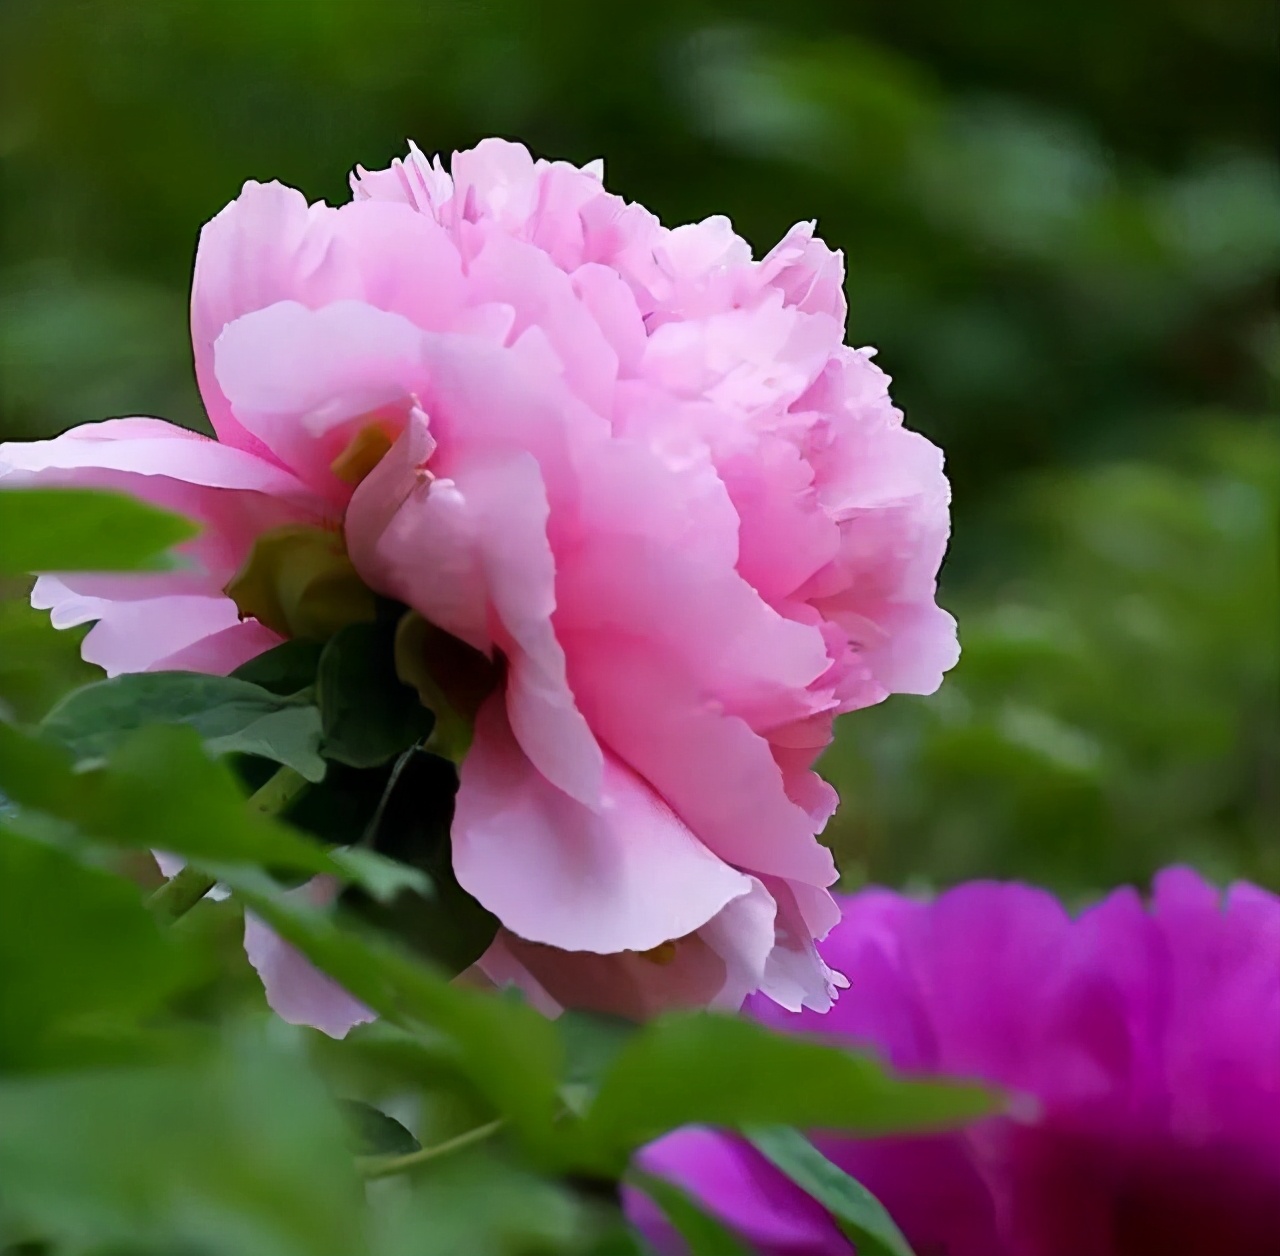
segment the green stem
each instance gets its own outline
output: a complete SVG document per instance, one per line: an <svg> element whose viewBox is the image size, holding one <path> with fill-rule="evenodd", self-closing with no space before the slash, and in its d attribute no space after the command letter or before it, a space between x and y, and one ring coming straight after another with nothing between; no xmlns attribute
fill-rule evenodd
<svg viewBox="0 0 1280 1256"><path fill-rule="evenodd" d="M394 1156L374 1156L356 1157L356 1168L359 1175L367 1180L373 1180L404 1173L432 1160L442 1157L489 1138L503 1126L504 1120L498 1119L440 1143L406 1154Z"/></svg>
<svg viewBox="0 0 1280 1256"><path fill-rule="evenodd" d="M173 923L200 902L216 884L215 879L196 868L187 865L150 895L146 904L162 923Z"/></svg>
<svg viewBox="0 0 1280 1256"><path fill-rule="evenodd" d="M216 883L216 879L196 868L187 866L170 878L149 897L146 904L163 923L172 923L182 917L206 896ZM281 767L249 799L247 805L251 811L264 816L282 813L308 786L306 779L290 767Z"/></svg>
<svg viewBox="0 0 1280 1256"><path fill-rule="evenodd" d="M247 804L250 810L263 815L281 814L308 786L309 782L292 768L281 766L250 798Z"/></svg>

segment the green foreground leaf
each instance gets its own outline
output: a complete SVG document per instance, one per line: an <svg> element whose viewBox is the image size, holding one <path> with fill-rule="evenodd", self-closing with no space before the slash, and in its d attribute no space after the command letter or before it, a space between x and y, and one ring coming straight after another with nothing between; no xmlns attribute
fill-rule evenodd
<svg viewBox="0 0 1280 1256"><path fill-rule="evenodd" d="M176 563L166 555L171 548L196 536L199 529L192 522L126 495L99 489L49 488L0 488L0 575L15 576L38 572L157 571L171 570Z"/></svg>
<svg viewBox="0 0 1280 1256"><path fill-rule="evenodd" d="M337 1114L321 1086L295 1058L246 1039L189 1063L0 1079L0 1173L3 1219L81 1250L233 1251L243 1256L355 1256L368 1251L364 1203Z"/></svg>
<svg viewBox="0 0 1280 1256"><path fill-rule="evenodd" d="M419 1142L404 1125L371 1104L356 1100L343 1100L340 1104L341 1112L346 1121L350 1135L349 1146L355 1156L400 1156L421 1150Z"/></svg>
<svg viewBox="0 0 1280 1256"><path fill-rule="evenodd" d="M0 1030L0 1071L58 1064L94 1057L100 1047L131 1032L139 1017L159 1007L186 972L185 957L159 929L143 905L140 889L122 878L81 861L73 854L8 830L0 823Z"/></svg>
<svg viewBox="0 0 1280 1256"><path fill-rule="evenodd" d="M991 1112L999 1102L990 1090L974 1085L897 1077L874 1059L795 1035L782 1035L748 1020L707 1013L676 1013L644 1026L624 1045L603 1080L585 1122L587 1136L598 1146L624 1154L683 1124L703 1124L737 1129L760 1124L783 1124L872 1135L942 1129L958 1125Z"/></svg>
<svg viewBox="0 0 1280 1256"><path fill-rule="evenodd" d="M143 728L126 736L99 767L77 772L63 748L25 736L13 727L0 724L0 787L22 808L40 812L72 825L92 838L129 849L165 850L189 859L269 865L298 872L343 874L343 870L322 847L271 818L251 812L239 784L227 767L208 758L195 730L184 726Z"/></svg>
<svg viewBox="0 0 1280 1256"><path fill-rule="evenodd" d="M749 1249L725 1224L707 1210L694 1195L673 1183L655 1175L633 1172L628 1178L656 1202L685 1243L689 1256L750 1256Z"/></svg>
<svg viewBox="0 0 1280 1256"><path fill-rule="evenodd" d="M862 1185L827 1158L798 1130L788 1127L748 1128L747 1138L758 1151L793 1182L830 1212L843 1233L855 1243L860 1256L914 1256L912 1249L882 1204Z"/></svg>
<svg viewBox="0 0 1280 1256"><path fill-rule="evenodd" d="M224 878L244 905L353 995L394 1024L433 1030L449 1043L458 1070L510 1125L529 1149L544 1157L555 1158L557 1141L553 1128L560 1105L558 1084L563 1072L563 1051L554 1025L528 1005L452 984L444 973L404 955L390 943L361 936L338 926L328 914L295 900L284 900L269 879L237 869Z"/></svg>

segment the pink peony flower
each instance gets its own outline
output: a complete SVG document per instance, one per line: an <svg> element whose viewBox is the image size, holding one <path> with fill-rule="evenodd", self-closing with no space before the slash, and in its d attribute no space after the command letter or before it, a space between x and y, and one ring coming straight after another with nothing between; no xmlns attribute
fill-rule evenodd
<svg viewBox="0 0 1280 1256"><path fill-rule="evenodd" d="M826 1018L789 1014L757 1000L752 1012L778 1027L825 1034L878 1051L896 1066L910 1072L982 1078L1035 1099L1035 1116L989 1120L948 1136L860 1141L819 1138L821 1150L879 1196L920 1256L1265 1256L1280 1249L1280 899L1252 885L1236 884L1224 896L1185 869L1160 874L1149 910L1132 890L1120 890L1073 920L1050 895L1023 886L977 883L946 892L930 904L875 890L844 900L844 918L822 947L827 961L843 969L855 991ZM768 1256L837 1256L851 1250L826 1212L741 1141L707 1130L687 1130L654 1143L642 1156L646 1168L685 1183ZM632 1196L632 1207L643 1226L665 1232L647 1200Z"/></svg>
<svg viewBox="0 0 1280 1256"><path fill-rule="evenodd" d="M957 656L953 619L935 605L935 579L948 534L948 490L938 449L904 427L869 352L844 346L843 261L801 224L759 262L722 217L671 230L603 188L600 168L534 161L523 147L493 139L454 157L451 174L416 150L384 172L356 171L352 203L333 209L276 184L252 184L202 231L194 278L192 320L197 375L217 442L139 418L78 429L52 441L0 447L11 476L43 482L110 483L204 519L191 572L143 578L44 576L34 595L60 625L96 619L85 654L113 671L173 666L228 671L289 628L252 619L224 591L258 538L289 524L340 533L363 583L503 664L504 685L481 707L462 774L452 841L457 877L506 927L483 966L495 980L517 980L549 1006L573 1002L639 1015L671 1003L734 1006L757 989L789 1008L827 1008L840 981L812 945L835 923L832 857L816 838L836 804L833 791L812 772L836 716L898 692L932 692Z"/></svg>

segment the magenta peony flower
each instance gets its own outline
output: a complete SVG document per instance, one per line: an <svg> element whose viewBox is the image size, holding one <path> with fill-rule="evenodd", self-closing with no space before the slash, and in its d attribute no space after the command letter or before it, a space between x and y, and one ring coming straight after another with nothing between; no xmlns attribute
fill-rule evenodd
<svg viewBox="0 0 1280 1256"><path fill-rule="evenodd" d="M1035 1101L1021 1118L990 1119L953 1135L860 1142L819 1137L821 1150L878 1195L921 1256L1264 1256L1280 1251L1280 898L1241 883L1224 896L1185 869L1160 874L1149 910L1132 890L1120 890L1074 919L1048 894L1022 886L978 883L956 888L928 904L873 890L845 900L843 918L823 947L826 960L846 972L852 989L829 1016L790 1015L757 1000L751 1011L775 1026L826 1034L872 1049L906 1071L983 1078ZM666 1137L643 1153L646 1168L685 1183L770 1256L834 1256L851 1250L826 1213L742 1142L704 1129ZM661 1230L648 1201L632 1198L640 1223Z"/></svg>
<svg viewBox="0 0 1280 1256"><path fill-rule="evenodd" d="M844 346L843 261L801 224L759 262L722 217L672 230L603 189L601 170L533 160L523 147L492 139L454 157L451 175L416 150L384 172L356 172L353 203L330 209L277 184L252 184L201 233L191 307L197 374L217 442L141 418L98 424L43 443L0 446L0 460L19 481L110 484L198 516L208 527L190 548L195 570L160 577L42 577L34 597L62 625L97 620L84 652L112 672L177 667L227 671L297 629L270 601L246 596L244 563L302 535L328 561L350 562L366 587L407 604L444 632L501 661L503 684L480 708L462 773L452 842L458 880L506 925L483 965L495 980L518 980L550 1005L572 1002L637 1015L671 1003L734 1005L757 989L790 1008L827 1008L839 981L812 945L836 922L831 854L816 840L836 801L811 766L831 737L832 717L899 692L932 692L957 655L953 620L935 605L935 578L948 535L948 490L938 449L904 427L869 352Z"/></svg>

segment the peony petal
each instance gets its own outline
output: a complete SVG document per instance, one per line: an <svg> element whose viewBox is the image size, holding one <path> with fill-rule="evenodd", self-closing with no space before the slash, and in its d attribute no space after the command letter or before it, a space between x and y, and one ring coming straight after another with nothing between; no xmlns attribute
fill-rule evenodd
<svg viewBox="0 0 1280 1256"><path fill-rule="evenodd" d="M244 945L249 961L261 978L269 1005L287 1023L313 1027L334 1038L343 1038L354 1026L376 1020L376 1014L350 995L330 977L316 969L301 953L281 939L252 913L246 912ZM330 903L337 891L337 885L329 878L319 877L285 895L319 907Z"/></svg>
<svg viewBox="0 0 1280 1256"><path fill-rule="evenodd" d="M827 1210L777 1171L760 1154L744 1142L710 1130L692 1127L674 1132L646 1147L638 1156L639 1166L646 1172L675 1182L690 1190L718 1216L730 1224L758 1250L785 1256L835 1256L850 1249ZM624 1198L628 1215L648 1233L663 1232L657 1208L640 1192L630 1189ZM672 1245L668 1250L678 1252L680 1246Z"/></svg>
<svg viewBox="0 0 1280 1256"><path fill-rule="evenodd" d="M159 660L148 670L172 670L191 671L214 675L227 675L245 663L280 644L282 640L277 634L255 620L249 619L200 639L192 644Z"/></svg>
<svg viewBox="0 0 1280 1256"><path fill-rule="evenodd" d="M421 360L423 333L407 319L358 302L341 301L315 311L288 300L246 315L225 327L214 346L214 371L238 423L325 499L342 507L350 496L351 486L336 475L331 467L361 428L381 420L399 430L416 394L426 386Z"/></svg>
<svg viewBox="0 0 1280 1256"><path fill-rule="evenodd" d="M671 1010L719 1006L726 984L726 963L696 934L680 941L673 957L658 963L651 957L631 951L608 954L562 950L502 934L502 951L484 959L486 970L522 991L537 1006L551 1009L554 1015L569 1007L641 1022Z"/></svg>
<svg viewBox="0 0 1280 1256"><path fill-rule="evenodd" d="M125 473L141 477L160 477L196 487L256 492L304 502L309 495L295 476L271 462L164 421L145 418L123 418L85 424L50 440L0 443L0 476L14 485L37 483L96 486L107 483L102 473Z"/></svg>
<svg viewBox="0 0 1280 1256"><path fill-rule="evenodd" d="M295 476L263 458L153 419L120 419L82 426L49 441L0 446L0 477L17 484L81 485L119 490L204 523L204 532L178 549L188 566L171 572L131 575L65 573L37 580L32 605L51 610L57 628L98 620L83 644L83 657L106 668L110 674L186 665L225 673L278 640L256 625L241 625L236 607L221 591L262 531L288 523L316 521L321 505Z"/></svg>
<svg viewBox="0 0 1280 1256"><path fill-rule="evenodd" d="M102 666L109 676L158 669L170 659L197 648L208 648L209 639L240 627L239 614L232 600L222 596L159 596L143 601L80 600L78 612L99 621L83 640L82 653L86 661Z"/></svg>
<svg viewBox="0 0 1280 1256"><path fill-rule="evenodd" d="M333 302L355 300L398 314L426 330L442 330L451 324L465 298L460 258L447 233L430 217L416 212L409 205L365 200L334 209L323 204L309 205L300 193L276 183L246 183L241 196L204 227L197 252L192 297L192 328L198 384L220 440L261 452L261 441L238 420L214 370L214 345L226 327L247 314L287 300L316 309Z"/></svg>
<svg viewBox="0 0 1280 1256"><path fill-rule="evenodd" d="M595 737L577 707L567 681L565 658L551 621L556 603L554 558L546 536L548 506L538 465L528 453L456 464L451 480L418 480L411 464L422 439L408 435L356 494L347 526L357 567L375 587L409 604L437 627L486 652L497 647L507 660L506 696L511 727L528 760L554 785L588 807L599 806L603 758ZM379 535L379 525L391 506L396 511Z"/></svg>
<svg viewBox="0 0 1280 1256"><path fill-rule="evenodd" d="M644 951L694 931L717 914L728 902L751 891L751 880L713 856L642 781L611 755L606 757L600 810L592 811L556 789L528 761L511 733L500 697L489 699L477 718L474 743L462 767L453 832L455 869L460 883L520 937L570 950L599 952Z"/></svg>
<svg viewBox="0 0 1280 1256"><path fill-rule="evenodd" d="M787 795L782 775L768 743L741 720L696 697L696 689L669 661L646 644L610 634L582 634L569 638L570 680L584 715L603 743L645 778L710 850L737 868L825 886L837 879L831 853L814 839L814 822Z"/></svg>

